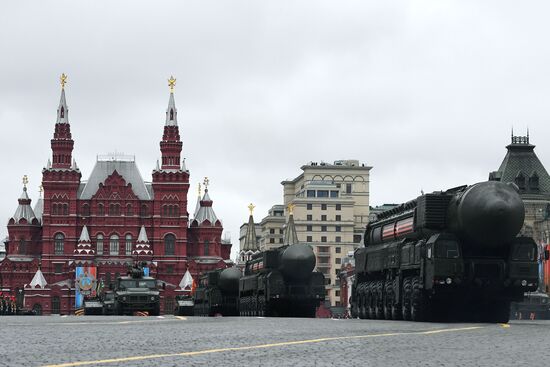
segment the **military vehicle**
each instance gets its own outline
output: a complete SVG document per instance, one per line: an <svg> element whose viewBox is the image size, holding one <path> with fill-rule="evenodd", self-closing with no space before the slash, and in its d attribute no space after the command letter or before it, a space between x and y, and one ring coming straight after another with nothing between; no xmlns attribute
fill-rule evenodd
<svg viewBox="0 0 550 367"><path fill-rule="evenodd" d="M241 275L241 271L236 268L228 268L226 269L220 269L208 272L200 277L198 284L193 297L194 303L194 314L198 316L213 316L217 315L230 316L238 316L239 279Z"/></svg>
<svg viewBox="0 0 550 367"><path fill-rule="evenodd" d="M537 246L531 238L517 236L523 225L525 210L516 185L493 181L489 181L467 186L463 186L444 191L421 195L416 199L384 212L367 225L364 237L364 246L355 251L355 278L352 288L351 307L352 315L362 318L383 319L400 319L417 321L447 319L498 322L508 322L510 315L510 301L522 301L524 292L537 290L538 280Z"/></svg>
<svg viewBox="0 0 550 367"><path fill-rule="evenodd" d="M179 295L181 296L176 296L176 304L175 308L174 315L179 316L193 316L194 314L194 302L192 297L191 296L183 295Z"/></svg>
<svg viewBox="0 0 550 367"><path fill-rule="evenodd" d="M102 315L103 313L103 305L102 301L100 297L95 297L91 298L84 298L83 302L84 314L87 315Z"/></svg>
<svg viewBox="0 0 550 367"><path fill-rule="evenodd" d="M315 317L316 309L325 298L325 279L323 274L314 270L316 263L316 258L311 246L304 244L297 243L288 246L284 246L255 254L246 262L244 274L239 283L239 308L241 316L276 316L299 317Z"/></svg>
<svg viewBox="0 0 550 367"><path fill-rule="evenodd" d="M113 291L106 291L103 297L103 315L113 315L115 312L115 295Z"/></svg>
<svg viewBox="0 0 550 367"><path fill-rule="evenodd" d="M160 298L155 277L144 276L144 272L142 266L135 266L129 270L128 275L117 278L114 290L114 302L115 314L119 315L132 314L138 311L148 312L151 315L159 315L160 311Z"/></svg>

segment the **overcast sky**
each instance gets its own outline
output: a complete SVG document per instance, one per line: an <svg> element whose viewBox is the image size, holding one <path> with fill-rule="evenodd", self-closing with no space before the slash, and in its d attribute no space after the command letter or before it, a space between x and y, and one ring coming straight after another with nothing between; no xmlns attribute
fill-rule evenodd
<svg viewBox="0 0 550 367"><path fill-rule="evenodd" d="M159 1L143 3L136 1L3 1L0 5L0 168L3 172L0 189L0 216L5 224L16 210L23 174L29 175L29 193L35 204L42 170L51 154L50 141L53 135L60 92L58 77L63 72L69 76L66 92L76 161L87 180L98 154L116 151L135 155L144 180L150 181L158 157L169 93L166 80L171 75L177 78L176 100L183 151L191 177L189 212L194 211L197 183L208 175L215 210L232 236L234 254L238 249L238 229L247 218L249 202L256 204L255 219L260 220L271 206L282 202L282 180L297 177L300 166L310 161L355 159L374 167L371 171L371 205L409 200L421 193L486 180L489 172L500 167L512 127L523 136L528 126L541 162L550 163L550 102L550 41L549 2L485 1L266 1L243 1ZM1 225L0 236L6 236L7 228Z"/></svg>

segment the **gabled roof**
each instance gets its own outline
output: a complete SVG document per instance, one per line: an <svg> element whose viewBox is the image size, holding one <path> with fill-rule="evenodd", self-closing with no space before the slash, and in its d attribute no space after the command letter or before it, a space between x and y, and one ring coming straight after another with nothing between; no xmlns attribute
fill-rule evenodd
<svg viewBox="0 0 550 367"><path fill-rule="evenodd" d="M524 137L512 136L512 142L507 147L507 153L502 163L497 171L490 173L489 180L498 180L502 182L515 182L517 176L522 174L528 182L528 179L533 176L538 176L538 190L531 192L534 194L543 194L550 195L550 176L542 163L534 152L535 145L529 144L529 136ZM523 189L520 193L531 193L528 183L524 191Z"/></svg>
<svg viewBox="0 0 550 367"><path fill-rule="evenodd" d="M112 159L110 160L98 160L95 165L89 178L79 193L79 199L84 200L89 200L97 192L100 183L104 183L107 178L115 171L123 177L127 184L131 184L134 194L141 200L152 200L152 187L148 188L146 183L144 182L137 166L134 160L122 160Z"/></svg>

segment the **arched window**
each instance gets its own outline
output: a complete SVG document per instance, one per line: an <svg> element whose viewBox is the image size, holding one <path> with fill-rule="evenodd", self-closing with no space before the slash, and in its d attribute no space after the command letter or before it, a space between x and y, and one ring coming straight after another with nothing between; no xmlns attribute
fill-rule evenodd
<svg viewBox="0 0 550 367"><path fill-rule="evenodd" d="M98 234L96 238L96 254L99 255L103 255L104 245L104 238L102 234Z"/></svg>
<svg viewBox="0 0 550 367"><path fill-rule="evenodd" d="M148 216L148 209L147 205L143 204L141 207L141 216Z"/></svg>
<svg viewBox="0 0 550 367"><path fill-rule="evenodd" d="M60 118L64 118L64 111L65 113L64 108L62 105L60 112Z"/></svg>
<svg viewBox="0 0 550 367"><path fill-rule="evenodd" d="M529 189L532 191L538 191L539 189L539 178L536 172L533 172L533 173L529 179Z"/></svg>
<svg viewBox="0 0 550 367"><path fill-rule="evenodd" d="M525 178L524 174L520 171L516 177L515 180L516 185L518 186L520 190L525 190L526 183L525 182Z"/></svg>
<svg viewBox="0 0 550 367"><path fill-rule="evenodd" d="M57 233L54 238L54 251L55 255L62 255L64 252L64 235L61 233Z"/></svg>
<svg viewBox="0 0 550 367"><path fill-rule="evenodd" d="M104 208L103 204L98 204L98 216L104 216Z"/></svg>
<svg viewBox="0 0 550 367"><path fill-rule="evenodd" d="M209 256L209 247L210 243L209 240L205 240L204 247L204 256Z"/></svg>
<svg viewBox="0 0 550 367"><path fill-rule="evenodd" d="M109 207L109 216L119 216L120 214L120 205L118 204L110 204Z"/></svg>
<svg viewBox="0 0 550 367"><path fill-rule="evenodd" d="M118 255L119 253L119 236L117 235L111 235L110 240L110 255Z"/></svg>
<svg viewBox="0 0 550 367"><path fill-rule="evenodd" d="M63 207L63 215L68 215L68 204L64 204L62 205Z"/></svg>
<svg viewBox="0 0 550 367"><path fill-rule="evenodd" d="M83 204L82 209L82 216L89 216L90 214L90 209L88 204Z"/></svg>
<svg viewBox="0 0 550 367"><path fill-rule="evenodd" d="M23 238L21 238L19 244L19 254L25 254L26 252L26 240Z"/></svg>
<svg viewBox="0 0 550 367"><path fill-rule="evenodd" d="M174 120L174 113L173 109L170 109L170 120Z"/></svg>
<svg viewBox="0 0 550 367"><path fill-rule="evenodd" d="M131 204L127 204L126 207L126 216L133 216L133 209Z"/></svg>
<svg viewBox="0 0 550 367"><path fill-rule="evenodd" d="M174 255L175 253L175 236L171 234L167 234L164 239L165 255Z"/></svg>
<svg viewBox="0 0 550 367"><path fill-rule="evenodd" d="M129 234L127 234L125 238L125 253L127 256L131 256L132 254L132 236Z"/></svg>

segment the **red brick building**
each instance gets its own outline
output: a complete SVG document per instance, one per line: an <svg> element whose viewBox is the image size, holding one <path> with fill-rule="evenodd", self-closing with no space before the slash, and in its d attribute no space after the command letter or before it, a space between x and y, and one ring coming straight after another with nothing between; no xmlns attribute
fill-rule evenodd
<svg viewBox="0 0 550 367"><path fill-rule="evenodd" d="M46 314L57 313L67 314L74 311L75 298L75 267L80 266L96 266L97 278L107 285L115 280L118 275L126 273L128 266L137 261L146 261L152 275L165 285L161 293L161 310L172 313L174 297L182 291L180 283L187 269L194 277L208 269L229 267L231 244L222 240L222 224L215 215L207 188L191 219L188 210L189 173L182 158L182 146L173 91L173 79L160 147L161 159L152 173L152 182L144 181L132 156L99 156L88 180L82 180L82 175L72 155L74 142L71 132L64 87L62 91L53 136L51 140L52 158L42 172L43 195L32 209L25 186L14 215L8 223L7 257L0 262L0 291L16 296L19 306Z"/></svg>

